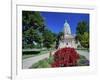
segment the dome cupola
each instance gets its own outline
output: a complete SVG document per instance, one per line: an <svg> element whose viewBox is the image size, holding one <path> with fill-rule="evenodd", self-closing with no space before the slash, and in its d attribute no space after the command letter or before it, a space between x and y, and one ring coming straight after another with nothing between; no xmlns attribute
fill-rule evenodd
<svg viewBox="0 0 100 80"><path fill-rule="evenodd" d="M64 32L65 36L66 34L70 35L71 33L70 25L68 24L67 20L65 20L64 27Z"/></svg>

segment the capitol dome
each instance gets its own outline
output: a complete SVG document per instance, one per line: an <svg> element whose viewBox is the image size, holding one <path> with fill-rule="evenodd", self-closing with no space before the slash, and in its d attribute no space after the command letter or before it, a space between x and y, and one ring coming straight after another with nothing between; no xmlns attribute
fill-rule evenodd
<svg viewBox="0 0 100 80"><path fill-rule="evenodd" d="M67 21L68 20L65 20L64 27L64 34L71 34L71 31L70 26Z"/></svg>
<svg viewBox="0 0 100 80"><path fill-rule="evenodd" d="M71 33L71 29L70 26L67 21L68 20L65 20L64 27L64 35L62 39L60 40L59 41L59 47L57 48L62 48L66 47L77 48L77 45L75 39L75 35L74 37Z"/></svg>

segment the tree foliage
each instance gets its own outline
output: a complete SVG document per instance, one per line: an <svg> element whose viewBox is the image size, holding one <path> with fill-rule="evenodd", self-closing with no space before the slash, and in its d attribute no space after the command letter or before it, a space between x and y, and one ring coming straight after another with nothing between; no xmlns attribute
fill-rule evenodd
<svg viewBox="0 0 100 80"><path fill-rule="evenodd" d="M87 32L83 32L85 33L81 36L81 40L79 41L81 41L81 45L87 48L89 48L89 33Z"/></svg>
<svg viewBox="0 0 100 80"><path fill-rule="evenodd" d="M84 21L82 21L78 23L76 30L76 39L80 41L81 45L86 48L89 48L89 28L88 24Z"/></svg>
<svg viewBox="0 0 100 80"><path fill-rule="evenodd" d="M51 31L47 30L46 29L43 33L43 40L44 38L43 42L45 47L50 48L55 41L56 41L56 39L54 35Z"/></svg>
<svg viewBox="0 0 100 80"><path fill-rule="evenodd" d="M47 29L47 28L44 21L43 17L42 17L40 12L32 11L22 11L22 29L23 33L22 34L23 44L23 48L33 48L35 46L34 43L35 42L40 46L44 47L40 44L44 43L43 44L45 48L46 46L47 48L50 47L51 43L52 45L55 39L54 33L53 33ZM30 45L27 47L25 46Z"/></svg>

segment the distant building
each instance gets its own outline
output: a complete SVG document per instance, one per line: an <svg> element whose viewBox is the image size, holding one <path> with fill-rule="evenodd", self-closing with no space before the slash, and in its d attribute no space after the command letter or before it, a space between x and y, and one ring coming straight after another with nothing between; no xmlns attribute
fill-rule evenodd
<svg viewBox="0 0 100 80"><path fill-rule="evenodd" d="M79 41L77 44L75 40L75 35L73 35L71 34L71 30L70 26L67 21L67 19L64 24L64 28L63 32L64 30L64 34L65 35L61 36L61 40L59 40L59 44L58 48L62 48L67 47L77 48L78 44L79 46Z"/></svg>

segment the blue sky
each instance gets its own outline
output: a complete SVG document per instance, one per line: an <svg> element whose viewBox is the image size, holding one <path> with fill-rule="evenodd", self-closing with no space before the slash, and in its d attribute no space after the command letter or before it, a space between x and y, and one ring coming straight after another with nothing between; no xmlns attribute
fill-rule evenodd
<svg viewBox="0 0 100 80"><path fill-rule="evenodd" d="M78 22L82 21L86 21L89 25L89 14L75 13L65 13L51 12L41 12L41 14L43 17L45 21L46 26L47 24L48 29L55 33L60 33L58 32L63 31L63 27L64 27L65 20L67 20L70 26L72 34L75 34L76 30L76 29Z"/></svg>

